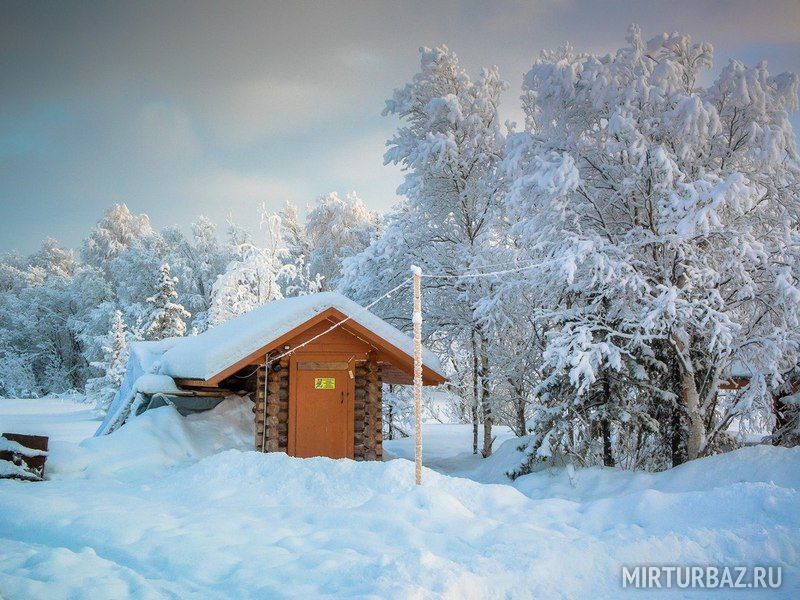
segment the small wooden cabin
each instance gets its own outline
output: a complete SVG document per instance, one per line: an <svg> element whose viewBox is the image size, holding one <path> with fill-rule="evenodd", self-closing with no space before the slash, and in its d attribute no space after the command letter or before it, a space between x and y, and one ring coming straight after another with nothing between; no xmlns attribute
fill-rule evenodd
<svg viewBox="0 0 800 600"><path fill-rule="evenodd" d="M158 358L156 369L159 375L170 377L181 392L201 396L247 392L254 401L255 447L259 451L282 452L299 457L321 456L362 460L380 460L382 456L382 383L411 384L413 376L413 343L411 338L359 305L336 293L322 293L274 301L196 336L180 338ZM446 381L437 358L427 350L423 353L423 385L436 385Z"/></svg>

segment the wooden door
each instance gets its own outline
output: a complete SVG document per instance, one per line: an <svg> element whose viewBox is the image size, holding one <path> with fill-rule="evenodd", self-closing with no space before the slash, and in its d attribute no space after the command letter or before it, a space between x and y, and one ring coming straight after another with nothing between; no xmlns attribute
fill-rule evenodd
<svg viewBox="0 0 800 600"><path fill-rule="evenodd" d="M323 456L333 458L353 458L353 429L354 425L353 406L354 385L347 370L315 368L304 368L301 362L298 368L296 364L291 374L294 378L293 392L294 408L291 412L294 419L294 426L290 428L294 434L293 455L299 457Z"/></svg>

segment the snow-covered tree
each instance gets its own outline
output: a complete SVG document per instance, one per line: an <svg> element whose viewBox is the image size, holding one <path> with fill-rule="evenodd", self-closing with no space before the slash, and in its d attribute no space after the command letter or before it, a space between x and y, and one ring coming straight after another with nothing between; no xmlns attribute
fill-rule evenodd
<svg viewBox="0 0 800 600"><path fill-rule="evenodd" d="M147 302L152 306L149 324L146 331L148 339L158 340L173 337L180 337L185 335L187 327L185 322L191 315L181 304L177 302L178 294L175 289L178 280L170 275L170 265L165 263L161 268L155 294L147 298Z"/></svg>
<svg viewBox="0 0 800 600"><path fill-rule="evenodd" d="M46 238L42 244L39 250L30 256L27 261L28 268L38 268L43 270L50 275L66 280L71 279L76 273L78 267L74 251L69 249L62 248L58 245L57 241L51 238Z"/></svg>
<svg viewBox="0 0 800 600"><path fill-rule="evenodd" d="M249 234L232 225L229 233L230 243L236 256L213 284L209 314L209 325L213 326L226 321L266 303L283 297L279 279L289 268L284 263L287 253L282 244L279 215L271 214L262 205L260 225L266 233L265 246L257 246Z"/></svg>
<svg viewBox="0 0 800 600"><path fill-rule="evenodd" d="M766 439L774 445L792 447L800 445L800 371L795 371L794 373L786 377L783 385L777 388L773 393L772 415L774 420L771 435Z"/></svg>
<svg viewBox="0 0 800 600"><path fill-rule="evenodd" d="M9 346L6 341L0 341L0 398L25 398L38 396L39 388L33 368L33 353Z"/></svg>
<svg viewBox="0 0 800 600"><path fill-rule="evenodd" d="M353 192L348 194L343 198L334 192L320 197L308 214L304 230L308 246L308 263L310 273L322 275L322 288L328 290L337 288L343 260L364 250L377 235L380 222L379 216L374 212L369 210L360 198Z"/></svg>
<svg viewBox="0 0 800 600"><path fill-rule="evenodd" d="M108 263L130 247L138 240L154 234L147 215L142 214L137 216L133 215L125 204L116 204L110 208L92 230L89 236L84 243L82 251L83 257L87 264L103 269L107 267Z"/></svg>
<svg viewBox="0 0 800 600"><path fill-rule="evenodd" d="M586 459L604 442L635 425L641 435L652 437L667 429L673 463L711 451L714 439L736 417L769 400L769 387L778 385L797 362L800 327L798 319L800 263L798 154L788 115L797 108L797 77L789 74L771 76L763 62L752 68L731 60L711 87L699 87L697 75L711 64L712 48L680 34L662 35L645 44L637 27L632 27L627 46L607 57L575 53L570 47L542 54L524 79L523 98L527 130L510 138L504 168L510 187L507 206L513 236L525 259L539 261L539 268L503 286L502 294L509 299L524 291L535 299L538 319L549 327L544 357L550 372L542 387L544 399L532 451L542 457L557 449ZM723 406L718 391L735 361L748 365L756 375Z"/></svg>
<svg viewBox="0 0 800 600"><path fill-rule="evenodd" d="M90 371L79 329L79 319L87 307L83 296L74 284L80 270L71 251L61 249L51 240L47 240L40 250L27 259L20 261L12 257L0 267L0 272L7 276L8 286L0 292L0 345L5 348L6 364L16 363L15 353L30 363L24 372L33 375L35 386L24 385L34 395L82 388ZM85 295L93 301L92 290L87 289Z"/></svg>
<svg viewBox="0 0 800 600"><path fill-rule="evenodd" d="M192 315L191 328L198 333L208 328L208 314L211 304L211 297L213 285L219 275L225 271L226 265L233 259L232 252L218 241L216 233L216 225L202 215L191 225L191 236L185 236L178 228L167 228L162 233L166 247L166 252L172 273L178 277L178 292L183 302Z"/></svg>
<svg viewBox="0 0 800 600"><path fill-rule="evenodd" d="M509 426L519 437L528 434L528 423L538 399L536 392L544 377L544 362L542 357L545 346L545 326L535 319L535 309L528 294L521 290L515 296L505 298L499 303L480 302L476 312L483 317L491 343L492 369L491 380L494 410L499 421ZM502 285L499 279L494 287ZM518 277L515 272L511 277Z"/></svg>
<svg viewBox="0 0 800 600"><path fill-rule="evenodd" d="M455 276L500 260L495 242L500 185L495 176L505 142L498 116L499 97L506 86L495 68L484 70L476 81L471 80L452 51L444 47L421 49L421 69L410 83L394 92L383 113L399 117L404 123L388 143L385 162L399 164L407 174L398 192L407 199L387 220L385 233L359 256L347 261L342 288L358 299L367 300L382 293L407 277L411 263L421 266L424 273ZM474 303L486 294L491 284L482 280L440 278L424 281L426 329L440 338L427 340L454 363L471 365L456 386L472 388L472 419L475 426L474 451L478 451L477 426L479 418L484 422L483 454L491 454L492 405L490 400L489 337L479 318L474 313ZM388 303L375 306L378 311L408 327L409 307Z"/></svg>
<svg viewBox="0 0 800 600"><path fill-rule="evenodd" d="M306 233L306 229L299 219L297 205L287 200L278 214L280 218L282 238L286 248L293 260L300 258L307 264L311 248L311 244Z"/></svg>
<svg viewBox="0 0 800 600"><path fill-rule="evenodd" d="M382 399L382 419L384 439L390 440L404 438L413 434L414 420L414 413L413 394L409 386L390 385L383 386Z"/></svg>
<svg viewBox="0 0 800 600"><path fill-rule="evenodd" d="M87 382L86 389L87 396L94 400L96 406L103 414L107 411L123 379L128 355L128 347L126 326L121 311L116 309L113 314L110 329L106 337L102 348L104 356L102 361L93 362L92 366L101 371L101 376L91 379Z"/></svg>

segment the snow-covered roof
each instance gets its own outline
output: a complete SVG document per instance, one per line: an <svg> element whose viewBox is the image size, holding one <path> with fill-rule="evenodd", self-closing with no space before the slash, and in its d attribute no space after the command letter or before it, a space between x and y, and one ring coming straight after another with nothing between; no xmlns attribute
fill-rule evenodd
<svg viewBox="0 0 800 600"><path fill-rule="evenodd" d="M332 307L409 356L413 356L413 339L355 302L334 291L314 294L273 301L195 336L180 338L161 357L158 373L180 379L209 379L308 321L316 315ZM423 365L441 375L442 367L437 357L431 351L423 350Z"/></svg>

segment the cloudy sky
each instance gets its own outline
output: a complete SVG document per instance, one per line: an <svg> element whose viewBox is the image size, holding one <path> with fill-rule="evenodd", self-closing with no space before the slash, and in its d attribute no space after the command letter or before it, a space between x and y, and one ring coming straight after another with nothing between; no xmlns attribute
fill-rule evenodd
<svg viewBox="0 0 800 600"><path fill-rule="evenodd" d="M483 65L496 64L512 86L505 100L505 118L516 118L520 80L540 50L570 42L580 50L606 53L623 44L629 22L639 22L647 38L663 31L684 31L715 46L715 71L735 56L750 64L766 58L772 71L800 70L800 2L796 0L651 2L643 0L611 1L543 0L524 2L261 2L257 3L143 2L4 2L0 24L0 250L33 251L47 235L76 246L108 205L124 201L135 212L148 212L155 227L189 222L201 213L222 224L229 213L240 222L251 219L261 201L276 208L287 198L302 206L324 192L356 190L369 206L383 211L395 203L400 171L382 164L383 145L397 123L380 116L384 99L413 75L418 65L417 48L445 43L456 51L473 74Z"/></svg>

